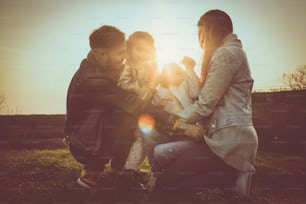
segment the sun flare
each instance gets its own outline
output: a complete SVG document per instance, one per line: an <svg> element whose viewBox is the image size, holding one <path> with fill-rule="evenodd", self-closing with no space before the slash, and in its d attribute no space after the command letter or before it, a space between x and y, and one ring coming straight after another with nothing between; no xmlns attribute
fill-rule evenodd
<svg viewBox="0 0 306 204"><path fill-rule="evenodd" d="M172 63L175 63L182 67L181 60L182 60L184 56L188 56L192 58L198 63L199 58L200 60L201 53L198 48L196 43L189 45L185 45L185 42L181 42L183 38L179 38L173 34L164 35L166 34L162 35L158 35L154 36L155 40L156 51L157 57L158 71L161 72L165 65ZM197 69L197 64L195 69L196 73L198 68Z"/></svg>
<svg viewBox="0 0 306 204"><path fill-rule="evenodd" d="M140 130L143 134L150 134L153 130L155 125L155 121L153 117L151 115L145 114L143 114L139 116L138 122L138 126Z"/></svg>

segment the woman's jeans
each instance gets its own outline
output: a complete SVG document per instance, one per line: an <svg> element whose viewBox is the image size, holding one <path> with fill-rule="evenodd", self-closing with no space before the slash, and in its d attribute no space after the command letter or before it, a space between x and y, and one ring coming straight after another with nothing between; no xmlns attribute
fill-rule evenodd
<svg viewBox="0 0 306 204"><path fill-rule="evenodd" d="M237 171L228 165L220 158L212 152L204 140L198 141L188 139L188 137L183 135L171 137L157 132L154 132L150 134L143 135L144 148L149 160L153 174L157 179L156 188L164 190L177 190L179 189L198 190L212 186L218 187L223 186L233 186Z"/></svg>

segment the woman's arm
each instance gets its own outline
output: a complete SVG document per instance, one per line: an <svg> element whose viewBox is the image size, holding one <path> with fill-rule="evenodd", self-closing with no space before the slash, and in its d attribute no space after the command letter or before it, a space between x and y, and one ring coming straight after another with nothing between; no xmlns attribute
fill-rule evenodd
<svg viewBox="0 0 306 204"><path fill-rule="evenodd" d="M214 110L219 101L223 96L227 90L231 83L232 79L241 65L242 60L239 55L237 55L230 50L230 48L223 47L218 49L213 56L211 62L207 77L205 82L199 94L198 99L192 104L187 107L181 112L178 115L189 122L195 122L201 119L210 115Z"/></svg>

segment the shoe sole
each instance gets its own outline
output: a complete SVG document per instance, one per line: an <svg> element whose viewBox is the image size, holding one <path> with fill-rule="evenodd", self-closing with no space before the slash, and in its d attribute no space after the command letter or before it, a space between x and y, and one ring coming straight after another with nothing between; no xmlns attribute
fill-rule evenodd
<svg viewBox="0 0 306 204"><path fill-rule="evenodd" d="M89 184L84 182L84 180L83 182L81 178L78 178L77 181L78 184L83 187L87 189L92 189L95 187Z"/></svg>

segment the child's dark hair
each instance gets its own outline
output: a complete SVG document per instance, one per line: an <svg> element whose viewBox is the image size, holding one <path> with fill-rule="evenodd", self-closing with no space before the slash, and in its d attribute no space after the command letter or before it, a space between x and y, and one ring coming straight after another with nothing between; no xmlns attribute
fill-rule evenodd
<svg viewBox="0 0 306 204"><path fill-rule="evenodd" d="M97 29L92 32L89 38L90 44L91 49L99 49L97 48L107 49L115 47L124 43L125 43L125 34L121 31L115 27L107 25L104 25Z"/></svg>

